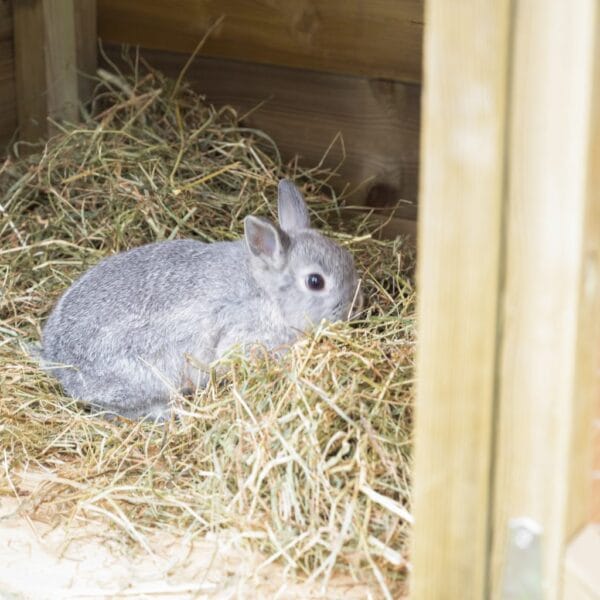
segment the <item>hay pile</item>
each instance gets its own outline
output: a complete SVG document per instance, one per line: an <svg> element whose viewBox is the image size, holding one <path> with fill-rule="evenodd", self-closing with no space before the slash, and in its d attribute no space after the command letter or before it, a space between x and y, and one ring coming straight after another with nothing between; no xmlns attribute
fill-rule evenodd
<svg viewBox="0 0 600 600"><path fill-rule="evenodd" d="M140 76L136 67L133 77L105 74L98 85L92 115L83 125L67 126L46 145L27 157L7 160L0 170L0 284L0 446L3 450L0 495L19 496L27 513L53 523L106 522L127 542L145 546L145 536L158 529L195 536L223 528L240 530L267 555L266 561L280 560L299 576L326 582L335 568L347 570L359 580L376 579L383 596L396 596L405 581L409 521L410 447L414 327L411 253L398 241L377 241L369 215L341 219L338 201L327 199L329 173L282 164L274 144L261 132L242 128L231 108L215 110L183 84L170 81L152 71ZM58 384L39 370L21 349L21 341L39 339L40 326L59 294L82 272L108 254L156 240L185 236L207 241L238 238L244 216L250 213L274 216L276 181L284 174L300 182L313 213L314 224L351 249L362 272L368 307L362 321L324 326L297 344L280 363L261 353L249 359L231 354L225 375L214 375L207 389L183 404L182 419L163 426L92 418L62 395Z"/></svg>

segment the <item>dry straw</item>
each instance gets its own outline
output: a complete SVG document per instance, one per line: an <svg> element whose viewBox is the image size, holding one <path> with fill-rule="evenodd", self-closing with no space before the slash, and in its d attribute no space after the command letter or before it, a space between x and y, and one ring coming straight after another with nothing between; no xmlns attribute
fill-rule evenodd
<svg viewBox="0 0 600 600"><path fill-rule="evenodd" d="M399 241L376 240L376 226L367 213L341 217L339 204L327 183L332 174L322 169L300 171L296 165L282 165L275 145L261 132L241 127L232 108L214 109L186 85L176 85L151 69L141 76L136 63L133 76L102 73L90 118L83 124L64 127L46 146L5 161L0 170L0 439L1 457L0 494L19 497L23 513L61 525L93 521L111 525L125 543L138 544L148 552L147 535L160 529L194 536L225 528L239 531L265 553L265 564L277 560L299 576L325 583L336 569L348 570L359 580L371 579L381 594L391 598L401 591L408 566L411 412L414 333L414 295L411 252ZM316 224L355 253L369 305L360 322L321 326L279 361L258 350L249 360L233 353L223 361L225 370L213 373L209 387L191 399L179 398L179 418L163 426L93 418L62 395L59 387L21 350L23 341L39 339L40 325L61 292L84 270L109 254L151 241L183 236L209 241L238 238L243 217L249 213L273 214L277 178L290 175L304 188Z"/></svg>

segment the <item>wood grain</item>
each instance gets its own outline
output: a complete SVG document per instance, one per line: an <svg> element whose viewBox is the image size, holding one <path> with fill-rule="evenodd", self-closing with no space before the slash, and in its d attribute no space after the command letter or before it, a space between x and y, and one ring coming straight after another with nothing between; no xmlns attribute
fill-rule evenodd
<svg viewBox="0 0 600 600"><path fill-rule="evenodd" d="M421 81L421 48L423 24L423 0L329 0L325 3L314 0L250 0L173 0L166 2L159 0L98 0L99 34L103 41L132 44L150 48L191 53L211 24L223 14L226 19L205 44L203 52L207 56L348 74L415 82Z"/></svg>
<svg viewBox="0 0 600 600"><path fill-rule="evenodd" d="M15 87L13 41L13 30L12 9L8 0L0 0L0 154L3 153L5 145L10 141L16 130L17 124L16 89Z"/></svg>
<svg viewBox="0 0 600 600"><path fill-rule="evenodd" d="M95 46L96 34L94 12L94 3L90 0L80 0L75 10L75 0L19 0L13 4L16 93L18 99L17 110L20 139L35 141L45 137L50 130L48 118L75 122L79 115L80 93L89 93L89 84L78 82L78 71L95 71L95 54L91 46Z"/></svg>
<svg viewBox="0 0 600 600"><path fill-rule="evenodd" d="M46 64L44 56L44 47L45 41L43 9L41 0L21 0L13 4L16 93L18 99L17 112L20 139L35 141L45 136L47 132ZM31 43L32 40L39 40L36 44Z"/></svg>
<svg viewBox="0 0 600 600"><path fill-rule="evenodd" d="M45 40L43 58L45 62L46 74L47 113L52 119L75 122L79 114L79 103L75 25L75 0L42 0Z"/></svg>
<svg viewBox="0 0 600 600"><path fill-rule="evenodd" d="M319 163L331 148L324 161L325 166L333 167L343 161L339 170L340 176L333 183L340 191L347 184L361 187L351 198L352 202L383 208L397 205L399 198L412 202L397 210L396 217L415 219L418 176L420 108L420 86L345 76L202 57L194 61L185 78L211 102L217 106L231 104L243 115L249 113L244 120L246 125L263 130L274 139L286 161L297 155L304 165L311 167ZM173 77L177 76L186 60L185 55L143 50L142 54L153 67ZM119 62L120 48L109 46L106 50L109 57ZM339 139L340 133L343 138L343 146Z"/></svg>
<svg viewBox="0 0 600 600"><path fill-rule="evenodd" d="M514 41L510 107L509 175L505 272L503 291L501 353L499 367L497 449L495 449L492 598L502 598L507 528L511 518L526 517L538 523L542 530L542 588L545 599L561 598L563 556L568 541L585 523L589 514L592 416L599 389L597 359L600 348L600 181L598 173L600 162L599 94L593 100L594 62L599 60L594 41L600 34L598 4L595 0L582 0L574 4L533 0L520 4L514 19ZM596 65L596 87L600 83Z"/></svg>
<svg viewBox="0 0 600 600"><path fill-rule="evenodd" d="M74 10L75 28L76 55L78 75L78 85L79 101L86 102L91 99L92 94L95 82L89 77L95 75L97 64L98 45L97 36L97 4L96 0L75 0Z"/></svg>
<svg viewBox="0 0 600 600"><path fill-rule="evenodd" d="M486 598L487 586L487 559L490 542L490 470L492 465L499 294L504 202L506 99L508 76L509 22L510 1L471 0L453 4L444 0L430 0L426 5L425 68L419 218L418 305L419 343L417 361L415 449L413 559L411 597L417 600L458 600Z"/></svg>
<svg viewBox="0 0 600 600"><path fill-rule="evenodd" d="M594 240L593 227L599 228L600 219L600 170L598 166L600 162L600 111L598 107L600 103L600 9L597 9L596 20L596 38L594 86L591 106L595 107L590 120L590 141L588 159L588 194L592 197L588 207L589 214L585 218L587 230L585 236L588 244ZM590 514L590 521L600 524L600 384L598 380L600 376L600 340L597 340L597 346L592 345L596 342L592 341L591 353L596 355L596 366L589 375L596 378L596 396L592 438L593 455L592 464L592 484ZM598 327L597 316L600 312L600 308L587 305L587 311L597 311L586 317ZM596 255L600 254L596 245ZM600 589L597 593L600 597ZM593 380L589 383L593 385Z"/></svg>

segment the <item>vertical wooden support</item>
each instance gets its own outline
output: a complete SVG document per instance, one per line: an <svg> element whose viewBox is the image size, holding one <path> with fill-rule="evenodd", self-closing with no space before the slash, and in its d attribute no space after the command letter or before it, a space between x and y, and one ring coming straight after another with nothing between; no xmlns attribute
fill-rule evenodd
<svg viewBox="0 0 600 600"><path fill-rule="evenodd" d="M54 119L74 121L78 116L78 98L76 52L74 6L74 0L43 0L42 9L44 28L44 50L48 115Z"/></svg>
<svg viewBox="0 0 600 600"><path fill-rule="evenodd" d="M46 66L44 54L44 24L41 0L25 0L21 2L13 2L14 42L15 60L15 76L17 103L17 118L20 137L26 140L36 140L46 134L47 129Z"/></svg>
<svg viewBox="0 0 600 600"><path fill-rule="evenodd" d="M499 374L497 440L495 460L492 584L497 598L502 597L507 552L506 534L511 518L525 516L541 526L541 589L545 598L560 598L562 563L567 542L584 525L588 515L591 486L591 442L593 409L599 392L596 357L600 346L600 203L598 137L599 96L593 103L595 44L600 32L597 0L581 0L576 3L542 0L532 0L516 4L510 110L509 179L506 228L507 239Z"/></svg>
<svg viewBox="0 0 600 600"><path fill-rule="evenodd" d="M75 121L78 117L80 99L89 95L89 85L82 79L78 83L78 70L93 73L95 69L95 52L89 49L95 44L96 36L95 0L60 0L17 0L13 5L16 87L17 91L18 120L21 139L36 140L47 135L49 131L47 119Z"/></svg>
<svg viewBox="0 0 600 600"><path fill-rule="evenodd" d="M505 107L507 92L510 2L506 0L472 0L455 3L445 0L431 0L426 3L425 57L419 236L419 339L415 445L414 529L412 597L420 599L484 599L487 579L485 559L489 545L490 470L492 462L492 427L495 387L499 271L504 197Z"/></svg>
<svg viewBox="0 0 600 600"><path fill-rule="evenodd" d="M598 53L594 44L600 33L597 1L532 0L527 2L466 0L457 7L442 0L429 0L426 11L425 88L423 124L419 274L420 295L414 510L415 517L413 599L560 598L565 547L588 513L592 409L599 390L596 355L600 347L600 158ZM508 526L521 517L540 531L539 557L531 556L529 572L506 571L507 558L523 550L509 546Z"/></svg>
<svg viewBox="0 0 600 600"><path fill-rule="evenodd" d="M80 101L86 102L91 98L94 86L94 82L89 75L95 75L97 64L98 38L97 33L97 0L75 0L75 33L78 79L78 88Z"/></svg>

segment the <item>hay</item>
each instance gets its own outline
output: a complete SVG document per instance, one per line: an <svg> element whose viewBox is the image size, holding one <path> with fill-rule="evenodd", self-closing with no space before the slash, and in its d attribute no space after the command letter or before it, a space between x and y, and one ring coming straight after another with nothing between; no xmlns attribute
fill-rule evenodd
<svg viewBox="0 0 600 600"><path fill-rule="evenodd" d="M414 328L413 315L412 255L400 241L378 241L368 214L340 218L340 204L327 183L332 174L319 169L301 171L295 164L283 165L274 144L263 133L241 127L232 108L215 109L186 86L173 83L152 70L141 76L135 63L133 77L105 73L97 87L92 116L82 125L66 126L42 148L24 158L7 159L0 170L0 280L3 284L0 311L0 446L3 452L0 494L19 497L26 513L54 524L98 522L120 530L124 543L138 544L151 553L145 537L158 530L194 536L225 529L236 529L266 554L265 564L278 560L298 576L326 583L335 568L349 571L358 581L375 580L383 596L397 595L405 579L409 527L410 449ZM181 399L181 420L162 426L92 418L62 394L56 382L42 373L20 348L20 341L39 339L40 325L61 292L84 270L108 254L151 241L185 236L207 241L238 238L246 213L273 215L276 181L284 174L302 182L316 225L350 248L362 273L368 307L361 322L324 325L300 342L280 362L259 351L248 359L233 353L223 361L229 367L192 400Z"/></svg>

